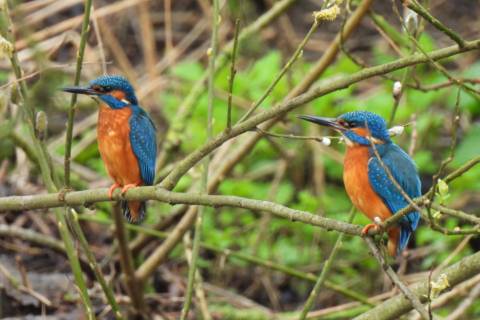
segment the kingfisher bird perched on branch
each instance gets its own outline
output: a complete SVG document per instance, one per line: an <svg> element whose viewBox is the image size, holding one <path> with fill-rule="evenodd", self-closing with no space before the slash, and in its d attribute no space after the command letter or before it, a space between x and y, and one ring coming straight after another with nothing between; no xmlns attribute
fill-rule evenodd
<svg viewBox="0 0 480 320"><path fill-rule="evenodd" d="M367 111L354 111L342 115L337 118L328 118L312 116L299 116L299 118L324 126L329 127L341 133L345 140L347 149L344 160L344 169L343 178L346 191L355 207L362 212L371 220L378 223L378 219L384 221L409 204L407 200L389 176L384 167L388 168L393 178L408 196L412 199L421 195L421 183L413 160L398 146L392 142L384 119L378 115ZM398 226L391 227L387 232L389 240L387 248L390 255L394 256L401 252L407 245L411 234L417 227L420 217L418 212L410 212L401 219ZM369 229L378 227L376 223L365 225L361 234L367 234ZM376 149L378 156L374 153Z"/></svg>
<svg viewBox="0 0 480 320"><path fill-rule="evenodd" d="M129 189L134 187L153 184L155 175L156 150L156 128L150 117L139 105L132 85L123 77L116 75L104 75L92 81L85 87L70 87L62 88L65 92L88 95L97 97L100 101L97 130L97 138L99 150L107 171L114 183L109 190L109 195L111 199L115 188L121 188L122 195ZM138 223L143 220L147 203L138 201L121 201L123 212L129 222Z"/></svg>

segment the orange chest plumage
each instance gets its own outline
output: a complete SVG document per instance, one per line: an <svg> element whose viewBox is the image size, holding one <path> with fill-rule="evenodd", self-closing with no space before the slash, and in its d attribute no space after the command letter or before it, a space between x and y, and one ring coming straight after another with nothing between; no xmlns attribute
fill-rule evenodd
<svg viewBox="0 0 480 320"><path fill-rule="evenodd" d="M101 103L99 112L97 128L97 136L99 151L108 173L116 183L122 186L129 184L142 184L138 162L132 149L129 136L130 132L129 120L132 112L130 108L126 107L121 109L113 109Z"/></svg>
<svg viewBox="0 0 480 320"><path fill-rule="evenodd" d="M344 160L344 171L343 178L346 191L355 207L373 221L376 216L384 220L391 216L391 212L390 211L383 201L372 188L369 181L368 172L368 161L370 157L368 149L366 146L352 146L347 148L347 151Z"/></svg>

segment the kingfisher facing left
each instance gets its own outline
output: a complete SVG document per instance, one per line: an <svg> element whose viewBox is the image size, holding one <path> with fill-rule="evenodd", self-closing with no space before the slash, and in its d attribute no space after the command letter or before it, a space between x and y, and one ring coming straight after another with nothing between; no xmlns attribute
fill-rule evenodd
<svg viewBox="0 0 480 320"><path fill-rule="evenodd" d="M355 207L373 221L379 220L384 221L410 203L404 197L389 177L382 164L389 170L393 177L407 195L412 199L421 195L421 184L413 159L391 140L385 120L378 115L367 111L354 111L342 115L337 118L327 118L312 116L300 116L300 118L314 123L332 128L341 133L345 140L347 147L344 163L344 169L343 178L346 191ZM387 230L389 240L387 248L390 255L394 256L401 252L407 245L411 234L417 227L420 217L418 212L411 212L400 219L399 225ZM361 233L366 234L371 227L376 228L377 224L368 224ZM375 154L374 147L378 153L379 157Z"/></svg>
<svg viewBox="0 0 480 320"><path fill-rule="evenodd" d="M133 87L124 77L116 75L104 75L92 81L85 87L67 87L62 90L66 92L94 96L100 99L97 129L97 138L99 151L107 171L114 183L109 189L109 195L111 199L115 188L120 188L123 195L129 188L145 185L152 185L154 181L156 156L157 150L155 125L149 116L139 105ZM124 216L132 223L138 223L143 220L147 203L138 201L121 201Z"/></svg>

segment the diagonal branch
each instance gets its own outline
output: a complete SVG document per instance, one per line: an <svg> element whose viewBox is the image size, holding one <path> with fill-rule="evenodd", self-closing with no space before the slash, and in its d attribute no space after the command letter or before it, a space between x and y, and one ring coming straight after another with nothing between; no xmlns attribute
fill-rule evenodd
<svg viewBox="0 0 480 320"><path fill-rule="evenodd" d="M401 294L399 294L357 317L353 320L366 320L375 319L380 320L397 319L402 315L411 310L412 306L410 301ZM451 287L480 273L480 251L465 258L445 269L443 273ZM419 298L421 302L426 302L428 295L428 288L429 284L427 279L427 281L420 282L410 287L411 291ZM435 282L441 275L433 277L432 281Z"/></svg>

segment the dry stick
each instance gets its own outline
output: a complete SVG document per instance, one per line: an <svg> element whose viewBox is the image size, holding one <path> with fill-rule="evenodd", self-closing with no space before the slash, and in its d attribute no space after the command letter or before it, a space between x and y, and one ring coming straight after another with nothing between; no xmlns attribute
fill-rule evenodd
<svg viewBox="0 0 480 320"><path fill-rule="evenodd" d="M214 94L215 61L217 56L218 46L218 32L220 21L220 17L219 0L213 0L212 31L208 71L208 101L207 124L207 145L213 137L213 120ZM195 225L195 232L193 242L190 269L189 267L187 289L184 305L182 309L180 320L185 320L188 316L190 306L191 302L196 275L197 266L203 222L203 217L205 208L201 207L197 215ZM210 158L208 155L204 160L204 164L202 177L201 188L203 193L208 192L208 185Z"/></svg>
<svg viewBox="0 0 480 320"><path fill-rule="evenodd" d="M70 189L70 169L71 155L72 141L73 125L75 113L77 97L76 93L72 94L68 115L65 143L64 171L65 189ZM76 68L74 81L73 85L77 87L80 81L81 73L82 66L89 26L91 8L92 4L92 0L85 0L84 5L84 13L81 34L80 42L77 54Z"/></svg>
<svg viewBox="0 0 480 320"><path fill-rule="evenodd" d="M165 0L164 3L164 13L165 35L165 49L164 53L167 57L171 52L173 48L172 31L172 19L171 0Z"/></svg>
<svg viewBox="0 0 480 320"><path fill-rule="evenodd" d="M50 307L52 306L52 302L46 297L40 293L35 291L31 288L29 286L23 285L21 284L19 280L9 273L8 269L1 264L0 265L0 274L2 274L7 280L10 284L13 287L21 292L22 292L31 296L40 302L40 303ZM2 286L3 288L3 283Z"/></svg>
<svg viewBox="0 0 480 320"><path fill-rule="evenodd" d="M125 283L133 306L137 315L143 314L146 312L144 299L142 290L143 290L142 283L136 280L132 256L128 246L128 236L124 224L124 219L118 201L113 206L113 217L115 225L115 233L118 241L118 245L120 253L120 261L125 277Z"/></svg>
<svg viewBox="0 0 480 320"><path fill-rule="evenodd" d="M431 13L415 0L403 0L404 5L406 5L410 9L414 11L432 24L436 28L440 31L444 33L459 45L459 47L463 47L465 45L465 41L455 32L444 25L437 19L430 14Z"/></svg>
<svg viewBox="0 0 480 320"><path fill-rule="evenodd" d="M334 260L342 242L344 235L342 232L338 236L330 255L325 262L321 272L309 296L299 317L300 320L306 319L308 313L311 309L320 292L319 291L326 279L326 277L332 265L333 260ZM352 223L355 215L355 209L353 206L350 211L350 214L348 219L348 223Z"/></svg>
<svg viewBox="0 0 480 320"><path fill-rule="evenodd" d="M143 50L143 54L145 61L146 72L150 80L154 79L156 74L156 59L155 36L151 19L150 10L150 2L142 2L138 4L139 15L139 19L140 27L139 31L141 35L142 39Z"/></svg>
<svg viewBox="0 0 480 320"><path fill-rule="evenodd" d="M232 107L233 89L234 80L236 73L235 63L237 51L238 43L238 39L239 27L240 19L236 19L235 24L233 45L231 63L228 92L227 108L227 124L226 129L228 132L231 128L231 111Z"/></svg>
<svg viewBox="0 0 480 320"><path fill-rule="evenodd" d="M387 263L379 250L374 242L370 237L366 237L365 240L371 251L382 267L382 268L386 274L390 279L404 295L410 302L414 308L418 311L422 318L426 320L430 319L429 315L427 311L422 304L418 297L400 280L395 272Z"/></svg>
<svg viewBox="0 0 480 320"><path fill-rule="evenodd" d="M28 39L20 39L16 45L17 50L25 49L31 41L41 41L46 38L50 37L56 34L58 34L77 27L81 23L83 19L83 15L79 15L74 17L60 22L56 24L49 27L43 29L33 34L28 36ZM147 0L126 0L122 1L116 1L109 5L104 6L95 11L95 17L101 18L125 10L142 2L149 1Z"/></svg>
<svg viewBox="0 0 480 320"><path fill-rule="evenodd" d="M60 209L54 211L56 217L58 229L64 243L70 265L74 276L75 282L78 288L85 312L88 319L95 319L91 302L88 295L85 281L83 277L81 266L76 253L71 235L67 227L67 223L65 217ZM33 107L25 103L27 95L27 87L24 82L20 82L20 92L23 99L23 110L26 118L28 134L32 142L33 147L43 180L48 191L53 192L57 191L57 187L52 179L52 171L51 159L47 153L42 141L37 139L34 130L34 118L35 111ZM0 26L2 34L6 35L15 47L15 40L12 33L12 23L9 16L7 1L4 1L2 8L3 14L0 14ZM14 52L10 57L11 63L17 80L22 78L22 72L17 55Z"/></svg>
<svg viewBox="0 0 480 320"><path fill-rule="evenodd" d="M135 70L130 61L124 50L124 48L113 32L109 25L105 22L103 18L99 17L98 22L101 32L104 38L106 44L109 48L111 54L119 66L122 71L133 85L136 86L136 78L137 78Z"/></svg>
<svg viewBox="0 0 480 320"><path fill-rule="evenodd" d="M103 74L107 74L107 66L104 48L103 42L98 22L98 20L94 13L95 11L94 5L92 3L92 20L95 34L97 41L101 61L102 71Z"/></svg>

